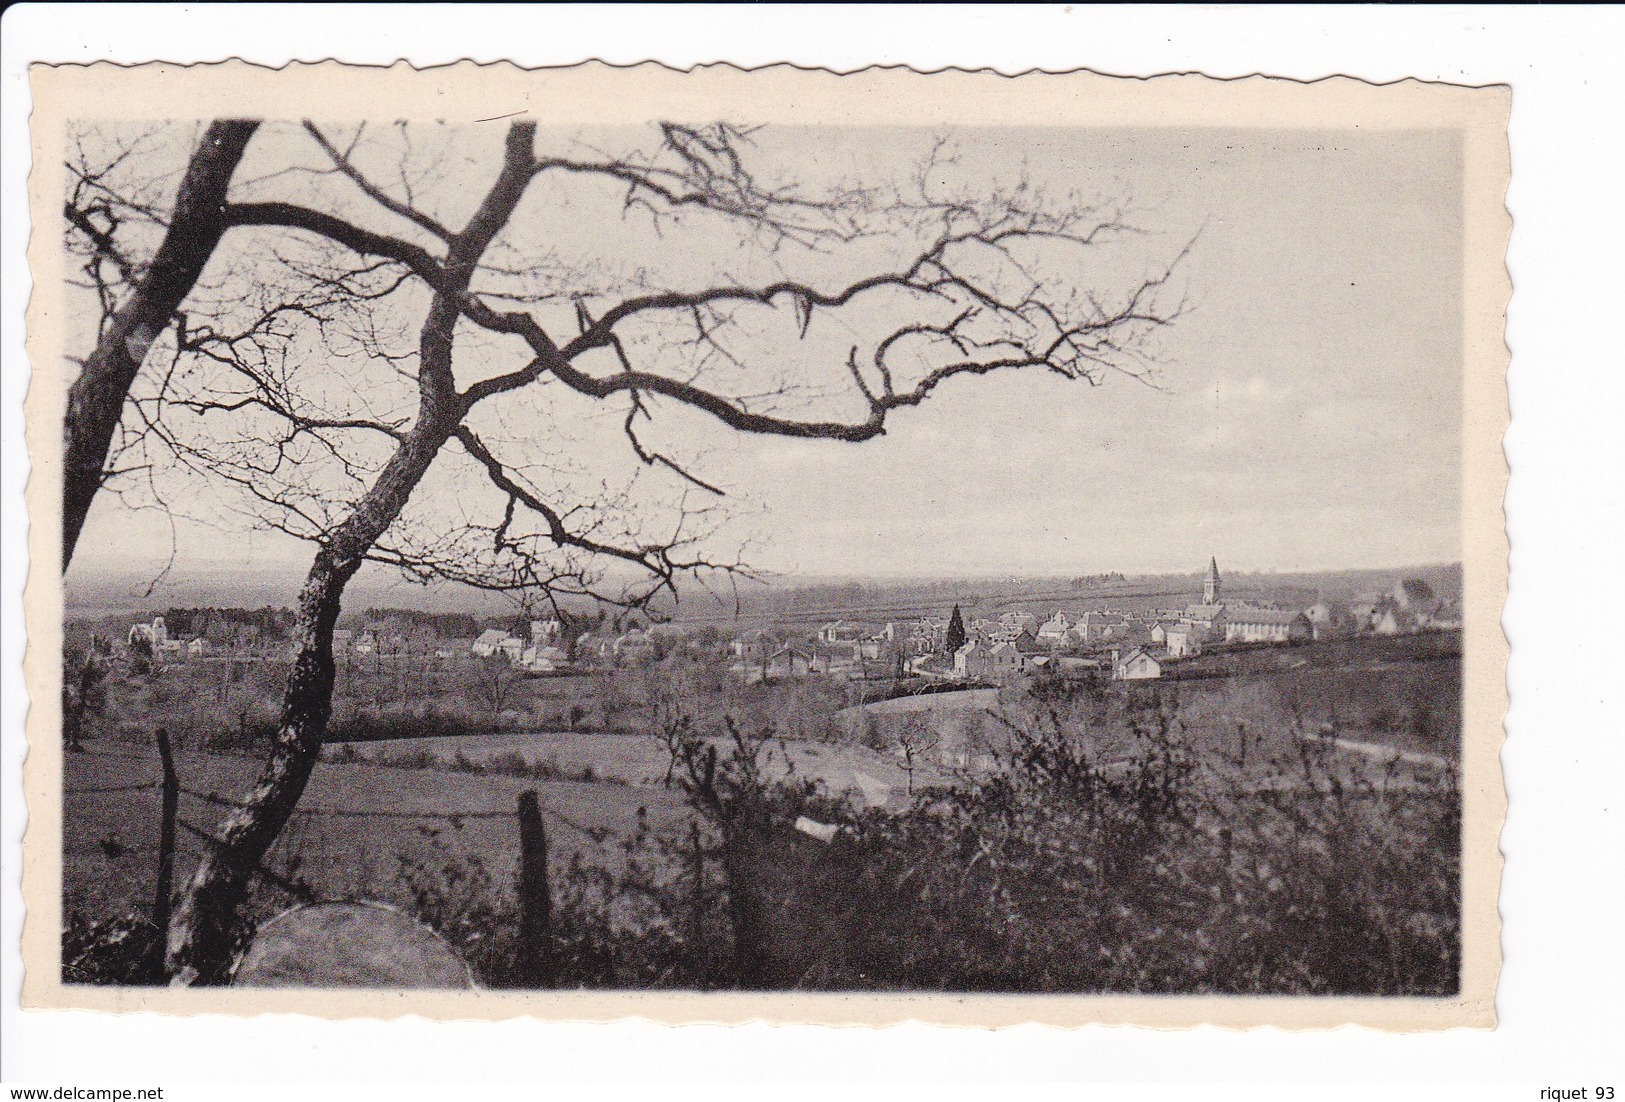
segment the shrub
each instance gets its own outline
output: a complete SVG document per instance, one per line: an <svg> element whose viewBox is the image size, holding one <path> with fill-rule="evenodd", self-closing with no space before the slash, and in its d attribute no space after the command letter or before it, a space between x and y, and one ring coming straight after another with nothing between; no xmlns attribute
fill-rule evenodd
<svg viewBox="0 0 1625 1102"><path fill-rule="evenodd" d="M162 982L154 975L153 963L161 941L161 933L144 914L128 912L93 921L74 909L65 914L62 936L62 980L63 984L140 985Z"/></svg>

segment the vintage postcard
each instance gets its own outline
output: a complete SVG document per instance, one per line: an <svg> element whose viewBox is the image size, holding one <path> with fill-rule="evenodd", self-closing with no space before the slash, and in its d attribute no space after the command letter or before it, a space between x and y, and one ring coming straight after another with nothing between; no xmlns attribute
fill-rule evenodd
<svg viewBox="0 0 1625 1102"><path fill-rule="evenodd" d="M198 1013L882 1023L1372 1026L1402 1031L1495 1023L1507 544L1502 520L1509 91L1432 84L946 72L615 68L253 66L40 66L32 73L30 495L25 1006Z"/></svg>

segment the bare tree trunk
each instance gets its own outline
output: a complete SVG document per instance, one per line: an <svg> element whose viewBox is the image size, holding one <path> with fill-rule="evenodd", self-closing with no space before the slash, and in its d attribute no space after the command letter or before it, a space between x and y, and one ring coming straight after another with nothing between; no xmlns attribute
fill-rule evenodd
<svg viewBox="0 0 1625 1102"><path fill-rule="evenodd" d="M260 122L253 120L217 120L208 127L182 179L168 230L150 266L127 301L115 315L69 391L65 425L62 564L65 571L70 563L88 510L102 483L107 454L129 390L149 349L191 291L227 227L224 208L230 180Z"/></svg>
<svg viewBox="0 0 1625 1102"><path fill-rule="evenodd" d="M173 983L222 983L230 966L239 914L251 877L293 813L321 751L330 713L335 672L331 642L344 588L361 565L368 550L394 520L459 419L460 408L444 409L426 401L420 421L355 510L336 530L317 555L299 596L294 631L298 650L287 681L277 734L266 766L241 808L231 813L217 833L217 843L204 856L169 926L166 961Z"/></svg>
<svg viewBox="0 0 1625 1102"><path fill-rule="evenodd" d="M335 673L331 642L345 587L401 510L467 411L467 399L457 391L451 349L460 306L480 257L513 213L531 176L535 123L521 122L510 127L504 169L464 231L450 243L445 278L438 286L420 334L419 359L420 400L417 421L353 512L326 537L301 590L294 625L297 654L286 685L278 731L264 770L243 805L229 815L196 872L169 928L166 963L174 985L223 982L229 971L239 919L251 877L293 813L321 751L330 714Z"/></svg>

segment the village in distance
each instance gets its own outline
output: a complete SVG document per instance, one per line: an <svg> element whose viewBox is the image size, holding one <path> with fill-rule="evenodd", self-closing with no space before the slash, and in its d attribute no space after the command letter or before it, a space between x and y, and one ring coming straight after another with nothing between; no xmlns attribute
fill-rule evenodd
<svg viewBox="0 0 1625 1102"><path fill-rule="evenodd" d="M1074 579L1064 591L1052 583L988 583L983 593L960 582L949 609L934 615L920 585L791 587L787 597L808 607L691 616L575 614L487 615L388 608L347 615L333 634L333 651L342 666L356 659L500 659L519 674L553 675L645 667L677 648L731 656L730 673L748 683L821 675L865 681L920 681L942 688L1003 682L1022 674L1133 680L1177 676L1190 659L1256 644L1282 645L1460 630L1459 568L1247 578L1239 597L1230 596L1214 557L1186 604L1165 604L1180 595L1177 579L1110 574ZM82 608L68 617L69 628L87 629L101 653L168 663L273 657L292 610L267 606L261 609L169 608L135 620ZM729 620L747 625L730 632L719 626ZM820 613L840 614L819 623Z"/></svg>
<svg viewBox="0 0 1625 1102"><path fill-rule="evenodd" d="M671 616L567 608L488 613L379 607L346 613L334 634L334 709L324 750L302 807L266 862L261 919L310 899L385 899L451 940L483 983L522 981L501 916L513 903L511 800L533 790L562 827L552 835L555 888L588 944L559 947L578 986L783 986L809 965L807 945L741 961L725 862L712 897L684 884L682 840L701 821L725 840L729 798L777 806L813 856L785 850L751 873L750 890L777 899L769 926L832 922L826 864L860 843L877 847L863 878L918 854L920 820L942 830L942 807L961 806L978 835L1008 814L1052 816L1035 835L1047 849L1062 822L1094 834L1088 867L1116 852L1120 879L1069 889L1068 918L1044 918L1051 869L1019 890L1035 927L1013 934L1009 952L1057 954L1071 963L1032 979L1030 960L936 959L916 908L974 927L989 901L910 896L886 966L853 960L868 934L844 943L821 986L985 985L998 990L1453 991L1459 962L1456 775L1460 749L1461 573L1458 565L1313 574L1222 573L1216 558L1197 574L960 582L829 583L760 588L731 609L691 608ZM64 852L64 978L72 982L131 982L103 962L121 915L139 915L153 882L145 792L127 793L122 783L161 727L181 773L182 813L219 815L220 800L249 782L277 725L293 612L273 606L99 610L81 603L65 620L65 810L78 841ZM1155 884L1172 869L1220 914L1180 926L1178 940L1229 941L1223 965L1187 945L1160 945L1140 928L1168 905ZM1101 892L1132 931L1083 933L1071 908ZM621 939L674 924L673 963L653 976L648 943ZM1281 823L1314 808L1295 860L1279 854ZM1073 961L1069 945L1104 936L1125 959ZM1329 928L1376 942L1362 948L1318 947ZM1321 897L1304 918L1287 873ZM1246 831L1262 853L1255 868L1235 866ZM1405 832L1404 868L1394 869L1393 831ZM175 871L182 876L198 856L183 849ZM684 926L699 909L716 928Z"/></svg>

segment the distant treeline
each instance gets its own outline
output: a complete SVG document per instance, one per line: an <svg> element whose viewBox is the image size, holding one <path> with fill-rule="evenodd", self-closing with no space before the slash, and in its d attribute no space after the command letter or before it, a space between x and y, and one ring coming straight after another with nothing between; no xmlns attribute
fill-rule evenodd
<svg viewBox="0 0 1625 1102"><path fill-rule="evenodd" d="M1082 576L1072 579L1072 586L1076 589L1083 589L1091 585L1097 585L1118 582L1126 582L1126 576L1119 572L1112 572Z"/></svg>
<svg viewBox="0 0 1625 1102"><path fill-rule="evenodd" d="M287 636L293 626L294 615L291 609L267 606L257 609L231 608L170 608L162 614L170 637L202 636L218 643L239 639L280 638Z"/></svg>
<svg viewBox="0 0 1625 1102"><path fill-rule="evenodd" d="M341 619L341 626L352 629L372 629L388 635L430 634L443 639L472 638L481 633L480 620L470 613L439 612L394 608L369 608L359 615L350 614Z"/></svg>

